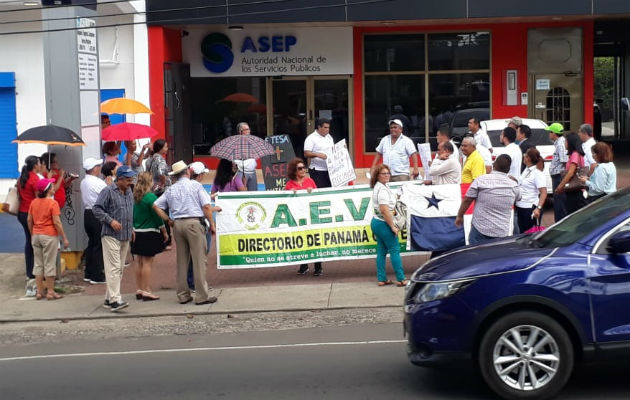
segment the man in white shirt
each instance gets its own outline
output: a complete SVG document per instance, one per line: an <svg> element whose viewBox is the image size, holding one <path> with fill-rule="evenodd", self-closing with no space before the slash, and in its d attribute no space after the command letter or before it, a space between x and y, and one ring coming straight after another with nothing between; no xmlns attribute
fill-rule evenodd
<svg viewBox="0 0 630 400"><path fill-rule="evenodd" d="M390 181L408 181L410 178L409 173L410 167L409 158L412 157L413 169L413 179L419 175L418 164L418 153L411 139L402 134L403 128L403 124L399 119L389 120L390 135L385 136L380 142L376 149L377 154L370 169L374 169L380 162L382 157L383 164L389 165L391 176Z"/></svg>
<svg viewBox="0 0 630 400"><path fill-rule="evenodd" d="M245 160L234 160L234 162L238 168L238 172L237 179L242 179L243 183L246 187L248 191L258 191L256 171L257 163L255 159L247 159ZM251 134L251 130L249 126L246 122L241 122L236 125L236 130L238 134L247 135Z"/></svg>
<svg viewBox="0 0 630 400"><path fill-rule="evenodd" d="M469 130L473 135L474 138L477 143L483 146L491 152L492 145L490 139L488 135L480 126L480 120L476 117L471 117L468 122L468 126Z"/></svg>
<svg viewBox="0 0 630 400"><path fill-rule="evenodd" d="M88 158L83 161L83 167L86 171L85 178L81 181L80 188L84 209L84 229L88 237L88 242L86 250L85 248L86 262L84 276L84 281L94 284L105 283L105 278L101 238L101 233L102 227L101 223L93 214L92 209L97 199L99 194L107 185L100 177L103 160L94 158Z"/></svg>
<svg viewBox="0 0 630 400"><path fill-rule="evenodd" d="M438 151L435 159L430 163L429 173L432 180L425 180L424 184L433 184L437 185L444 184L461 184L461 165L454 155L453 146L449 141L446 141L438 144Z"/></svg>
<svg viewBox="0 0 630 400"><path fill-rule="evenodd" d="M578 134L583 143L582 144L582 148L585 154L584 159L584 166L589 168L589 176L592 174L597 164L593 157L592 152L592 147L597 143L593 137L593 127L589 124L583 124L579 127Z"/></svg>
<svg viewBox="0 0 630 400"><path fill-rule="evenodd" d="M439 146L440 143L448 142L452 145L453 149L452 155L461 165L461 159L459 150L454 142L450 138L450 132L448 124L444 124L439 127L436 138Z"/></svg>
<svg viewBox="0 0 630 400"><path fill-rule="evenodd" d="M329 154L331 154L334 146L334 141L330 133L330 120L325 118L319 118L316 122L316 130L307 137L304 143L304 156L310 161L309 168L309 175L315 182L317 188L322 188L331 187L326 160Z"/></svg>
<svg viewBox="0 0 630 400"><path fill-rule="evenodd" d="M516 137L516 130L508 126L504 129L500 135L500 140L504 146L504 153L510 156L511 160L511 165L509 170L508 175L516 179L520 177L521 173L522 155L523 157L520 147L515 143Z"/></svg>

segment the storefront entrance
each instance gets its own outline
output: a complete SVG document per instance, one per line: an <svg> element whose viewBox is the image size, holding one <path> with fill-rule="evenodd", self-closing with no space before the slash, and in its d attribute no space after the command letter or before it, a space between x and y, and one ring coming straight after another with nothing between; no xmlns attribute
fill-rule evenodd
<svg viewBox="0 0 630 400"><path fill-rule="evenodd" d="M295 152L298 157L303 157L303 144L306 136L315 130L317 118L326 118L331 120L331 134L336 142L345 138L349 149L353 148L350 142L351 121L349 117L350 109L349 104L351 83L349 77L289 77L285 78L269 78L268 103L273 104L273 112L268 117L268 125L267 130L270 135L287 134L291 137Z"/></svg>

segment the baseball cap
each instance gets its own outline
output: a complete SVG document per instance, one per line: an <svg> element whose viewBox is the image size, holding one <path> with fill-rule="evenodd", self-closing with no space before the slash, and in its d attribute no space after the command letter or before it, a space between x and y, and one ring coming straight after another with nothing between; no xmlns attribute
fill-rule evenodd
<svg viewBox="0 0 630 400"><path fill-rule="evenodd" d="M396 124L399 125L402 129L403 125L403 124L401 120L399 119L393 119L389 121L389 125L394 124Z"/></svg>
<svg viewBox="0 0 630 400"><path fill-rule="evenodd" d="M136 172L128 166L123 165L125 166L121 166L117 169L116 176L119 177L123 177L127 178L136 176Z"/></svg>
<svg viewBox="0 0 630 400"><path fill-rule="evenodd" d="M55 178L51 179L44 178L46 179L40 179L36 184L36 188L38 191L42 193L47 191L51 185L55 182Z"/></svg>
<svg viewBox="0 0 630 400"><path fill-rule="evenodd" d="M92 169L96 166L100 165L104 162L103 161L102 159L98 159L91 157L89 157L83 161L83 168L88 171Z"/></svg>
<svg viewBox="0 0 630 400"><path fill-rule="evenodd" d="M552 123L552 124L545 128L545 130L550 131L558 135L562 135L564 133L564 129L563 124L555 122L557 123Z"/></svg>
<svg viewBox="0 0 630 400"><path fill-rule="evenodd" d="M195 174L199 175L204 173L208 173L210 172L205 166L202 162L197 161L190 164L189 167Z"/></svg>

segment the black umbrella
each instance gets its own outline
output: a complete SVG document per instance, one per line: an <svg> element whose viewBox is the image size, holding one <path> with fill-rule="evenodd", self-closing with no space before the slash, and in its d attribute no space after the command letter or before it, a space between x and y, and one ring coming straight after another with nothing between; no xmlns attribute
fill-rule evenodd
<svg viewBox="0 0 630 400"><path fill-rule="evenodd" d="M53 125L45 125L32 128L25 131L14 140L11 142L20 144L31 143L40 143L50 145L83 146L86 146L81 138L75 133L69 129Z"/></svg>

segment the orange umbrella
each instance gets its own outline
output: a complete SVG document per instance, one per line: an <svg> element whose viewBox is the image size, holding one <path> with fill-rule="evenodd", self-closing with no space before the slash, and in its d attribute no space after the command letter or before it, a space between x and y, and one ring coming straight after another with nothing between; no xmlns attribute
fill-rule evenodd
<svg viewBox="0 0 630 400"><path fill-rule="evenodd" d="M141 102L132 99L126 98L113 98L101 103L101 112L109 114L133 114L146 113L153 114L153 112Z"/></svg>
<svg viewBox="0 0 630 400"><path fill-rule="evenodd" d="M238 92L229 95L219 101L232 102L253 103L258 103L258 99L256 98L252 95L247 93L242 93Z"/></svg>

